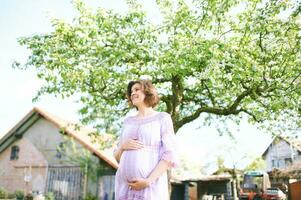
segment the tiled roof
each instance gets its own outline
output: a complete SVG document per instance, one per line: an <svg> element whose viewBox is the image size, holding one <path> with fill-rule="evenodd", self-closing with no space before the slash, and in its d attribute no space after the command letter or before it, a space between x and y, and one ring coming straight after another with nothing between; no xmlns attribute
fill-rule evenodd
<svg viewBox="0 0 301 200"><path fill-rule="evenodd" d="M295 140L290 140L291 144L299 151L301 152L301 140L299 140L293 139Z"/></svg>

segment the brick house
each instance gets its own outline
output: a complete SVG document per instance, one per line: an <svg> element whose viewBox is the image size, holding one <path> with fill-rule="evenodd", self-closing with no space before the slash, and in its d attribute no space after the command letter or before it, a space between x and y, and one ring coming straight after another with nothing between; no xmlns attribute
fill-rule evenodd
<svg viewBox="0 0 301 200"><path fill-rule="evenodd" d="M34 108L7 133L0 139L0 186L12 193L17 190L47 193L48 192L53 192L57 199L82 199L88 192L99 198L114 199L114 177L118 164L113 157L112 150L100 150L99 144L93 142L89 134L92 130L82 126L80 127L59 118L39 108ZM79 150L86 150L90 156L91 160L100 166L100 171L91 178L87 175L88 167L84 168L79 164L73 163L62 156L60 146L66 142L66 139L74 140L75 148ZM102 137L106 140L107 135Z"/></svg>
<svg viewBox="0 0 301 200"><path fill-rule="evenodd" d="M271 171L275 168L280 169L284 169L296 163L301 161L301 142L300 140L292 139L288 139L283 137L277 136L279 137L275 137L271 143L262 155L262 157L266 162L266 171Z"/></svg>

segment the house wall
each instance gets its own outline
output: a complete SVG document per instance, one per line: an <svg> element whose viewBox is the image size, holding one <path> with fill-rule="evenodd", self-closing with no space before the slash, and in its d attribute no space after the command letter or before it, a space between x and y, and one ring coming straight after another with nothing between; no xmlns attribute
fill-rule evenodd
<svg viewBox="0 0 301 200"><path fill-rule="evenodd" d="M172 184L171 198L169 199L174 200L183 200L184 198L185 189L185 185L183 184Z"/></svg>
<svg viewBox="0 0 301 200"><path fill-rule="evenodd" d="M53 124L43 118L39 118L23 135L22 138L18 139L0 154L0 187L4 187L8 192L12 193L17 190L22 190L26 193L30 191L38 191L45 193L47 181L48 166L58 166L65 167L78 165L79 164L70 163L64 156L60 157L56 156L59 154L58 149L59 144L67 141L67 136L61 134L59 129ZM97 178L96 182L88 179L87 191L97 196L100 192L104 192L102 188L98 188L99 184L99 181L106 185L112 181L108 182L102 178ZM115 170L106 163L102 161L96 156L93 154L92 158L95 163L99 163L99 165L103 166L103 170L107 175L111 175L115 174ZM16 160L10 160L11 148L15 145L19 146L19 158ZM86 149L83 146L74 140L75 148L78 150ZM25 178L29 178L29 182L24 181ZM109 189L109 193L111 196L111 189Z"/></svg>
<svg viewBox="0 0 301 200"><path fill-rule="evenodd" d="M68 164L64 159L60 159L56 157L57 151L57 146L64 141L63 135L59 133L59 129L51 123L43 118L40 118L24 133L22 138L18 139L0 154L0 186L6 188L10 192L14 192L15 190L38 191L45 192L47 173L47 165L53 165ZM19 156L18 160L10 160L11 147L15 145L19 146ZM24 182L25 176L30 178L30 182Z"/></svg>
<svg viewBox="0 0 301 200"><path fill-rule="evenodd" d="M44 157L39 151L31 142L31 141L26 138L22 138L14 142L13 145L18 145L20 149L19 154L19 160L10 160L11 147L6 149L5 151L0 154L0 186L5 188L11 193L18 189L27 191L31 190L43 190L45 186L46 170L45 165L46 167L47 162ZM27 184L24 180L26 175L31 181ZM34 166L30 167L27 166Z"/></svg>
<svg viewBox="0 0 301 200"><path fill-rule="evenodd" d="M231 182L230 180L226 181L221 181L201 181L197 183L197 191L198 199L202 199L205 195L212 195L216 198L220 197L222 194L225 200L229 200L232 199L233 194L232 193Z"/></svg>
<svg viewBox="0 0 301 200"><path fill-rule="evenodd" d="M292 163L296 161L301 160L301 156L299 152L293 147L285 141L283 140L275 140L269 147L265 157L266 163L267 171L271 171L274 168L282 169L287 167L291 165Z"/></svg>
<svg viewBox="0 0 301 200"><path fill-rule="evenodd" d="M185 196L185 184L183 183L171 183L171 189L170 200L183 200ZM197 184L192 184L194 185L189 185L188 194L189 192L189 200L197 200ZM192 182L188 183L191 184Z"/></svg>

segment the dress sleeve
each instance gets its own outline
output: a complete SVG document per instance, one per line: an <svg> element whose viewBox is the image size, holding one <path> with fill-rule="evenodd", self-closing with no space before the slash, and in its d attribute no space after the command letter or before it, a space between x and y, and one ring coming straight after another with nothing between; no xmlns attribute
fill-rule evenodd
<svg viewBox="0 0 301 200"><path fill-rule="evenodd" d="M174 167L178 166L179 162L178 161L178 156L176 150L177 150L176 139L174 131L173 124L171 117L169 114L165 114L162 119L161 122L161 145L160 156L160 160L165 160L169 162L171 167Z"/></svg>

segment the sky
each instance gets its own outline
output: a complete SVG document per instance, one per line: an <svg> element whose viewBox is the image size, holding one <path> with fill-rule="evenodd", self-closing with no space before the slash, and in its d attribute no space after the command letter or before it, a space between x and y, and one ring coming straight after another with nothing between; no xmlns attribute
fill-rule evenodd
<svg viewBox="0 0 301 200"><path fill-rule="evenodd" d="M11 66L14 60L24 62L30 53L23 47L18 44L17 39L23 36L30 36L36 34L48 32L53 30L50 23L50 18L53 17L65 20L71 22L76 13L70 0L28 0L24 1L10 0L0 0L0 7L0 89L1 93L0 106L0 137L6 133L35 106L37 106L62 118L73 121L77 121L78 117L77 110L81 107L71 99L60 99L50 95L44 96L37 102L32 103L32 99L42 84L36 77L34 69L24 70L13 69ZM200 127L202 118L196 121L186 125L180 129L177 135L180 150L183 158L197 166L211 166L209 171L213 171L218 156L224 157L226 166L242 168L256 156L260 156L271 142L271 137L245 122L238 126L230 124L231 131L235 138L234 140L226 135L220 136L215 127ZM95 7L100 5L105 7L114 9L119 12L126 12L126 6L123 0L98 1L94 0L87 0L88 5ZM153 1L145 1L144 7L148 10L149 18L155 22L160 20L156 12Z"/></svg>

